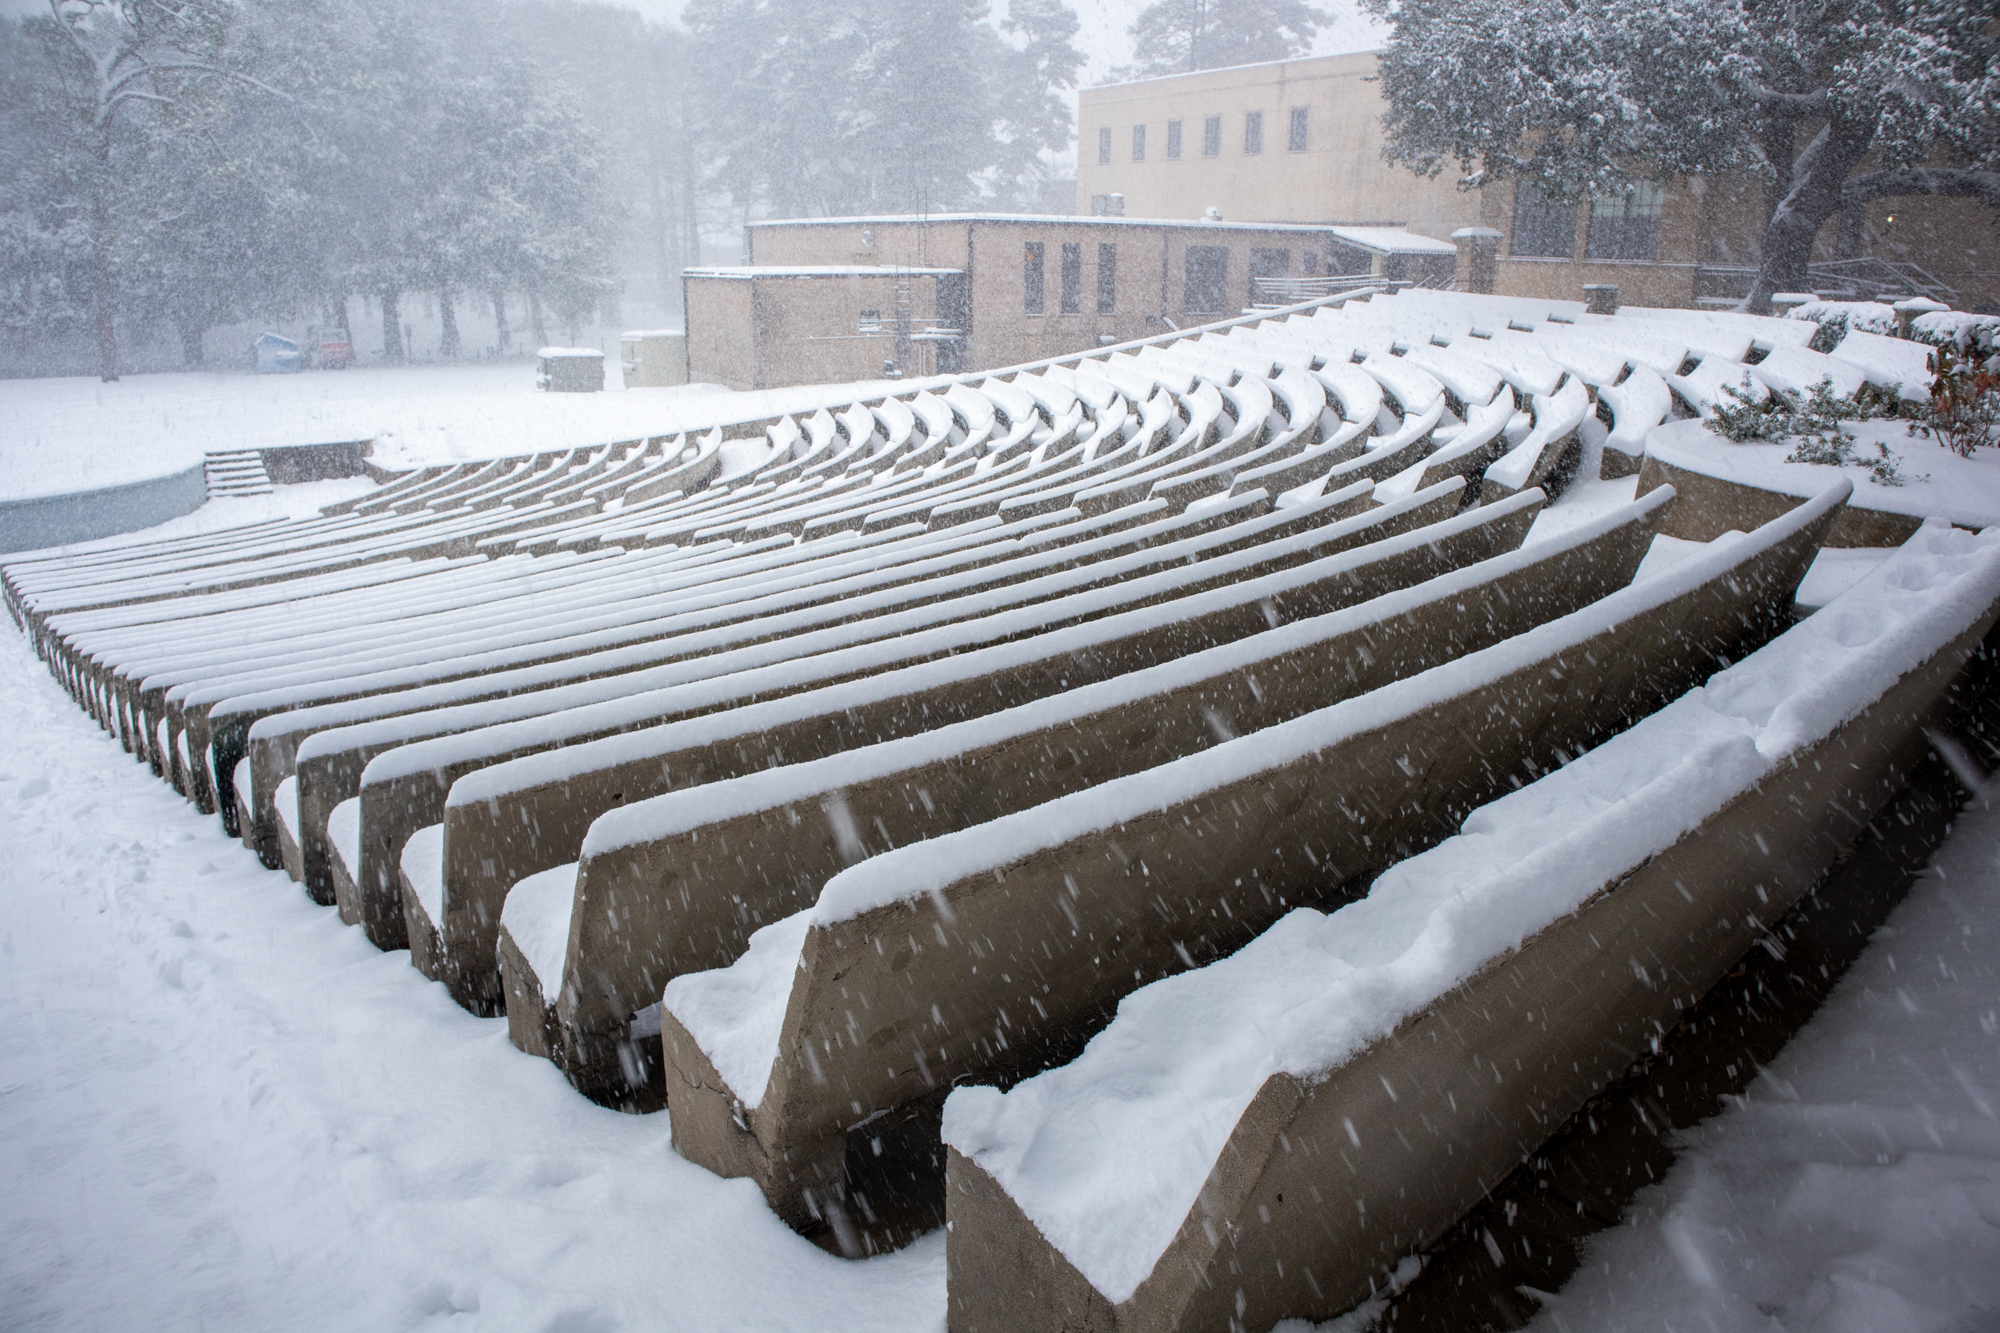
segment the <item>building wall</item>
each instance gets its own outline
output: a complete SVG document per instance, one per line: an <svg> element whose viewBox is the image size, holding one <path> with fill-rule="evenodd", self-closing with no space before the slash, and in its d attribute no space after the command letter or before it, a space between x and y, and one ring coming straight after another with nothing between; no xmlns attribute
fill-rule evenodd
<svg viewBox="0 0 2000 1333"><path fill-rule="evenodd" d="M757 350L752 317L752 282L745 280L710 278L687 275L683 279L688 351L688 381L695 383L718 383L737 390L756 387Z"/></svg>
<svg viewBox="0 0 2000 1333"><path fill-rule="evenodd" d="M1239 314L1250 302L1251 265L1259 250L1265 277L1305 276L1310 252L1316 272L1379 271L1400 259L1365 253L1323 229L1304 227L1206 226L1130 219L993 216L916 221L858 219L785 221L751 226L746 248L753 266L848 263L865 254L884 265L957 267L968 275L969 317L964 319L964 370L984 369L1059 356L1152 335ZM1210 310L1191 310L1187 304L1189 247L1212 247L1226 252L1222 297ZM1040 243L1043 257L1042 313L1030 313L1026 296L1027 247ZM1081 262L1075 311L1064 311L1062 270L1064 245L1077 245ZM817 382L826 353L794 370L766 370L760 383ZM1112 309L1098 310L1101 245L1115 246ZM759 328L757 364L771 368L776 341ZM690 335L707 317L690 288ZM782 281L797 284L826 280L758 278L759 295ZM879 357L867 373L880 373Z"/></svg>
<svg viewBox="0 0 2000 1333"><path fill-rule="evenodd" d="M1080 98L1078 195L1080 206L1098 194L1122 193L1127 216L1198 219L1212 205L1231 221L1398 223L1421 235L1442 239L1478 219L1479 197L1457 190L1449 172L1429 180L1382 160L1379 85L1366 81L1376 71L1377 57L1363 53L1246 66L1082 90ZM1306 109L1306 147L1300 152L1288 148L1292 109ZM1262 152L1244 151L1247 114L1262 114ZM1209 116L1221 116L1219 153L1203 155L1203 127ZM1167 158L1169 120L1182 122L1181 157ZM1146 126L1145 161L1132 161L1132 127ZM1111 129L1111 163L1099 163L1099 132Z"/></svg>
<svg viewBox="0 0 2000 1333"><path fill-rule="evenodd" d="M826 383L879 378L897 353L896 312L898 273L887 268L879 275L717 277L691 274L686 277L690 379L744 390L804 383ZM937 279L933 274L909 275L913 332L931 327L936 315ZM935 353L920 341L906 350L905 374L936 374ZM875 311L869 331L864 331L863 312Z"/></svg>
<svg viewBox="0 0 2000 1333"><path fill-rule="evenodd" d="M1590 206L1579 203L1575 254L1567 260L1512 255L1514 184L1507 181L1481 191L1459 192L1454 163L1430 180L1380 158L1382 104L1374 54L1362 53L1213 70L1082 90L1079 111L1079 205L1100 194L1122 194L1127 215L1194 219L1212 204L1233 221L1391 223L1440 240L1474 223L1503 232L1494 282L1501 294L1577 300L1585 283L1616 282L1623 304L1687 305L1739 295L1742 275L1700 273L1703 266L1755 266L1769 206L1766 183L1746 173L1666 182L1655 261L1591 261L1585 249ZM2000 242L1992 210L1973 200L1912 197L1880 201L1870 207L1860 254L1918 264L1955 289L1963 309L1993 308L2000 303ZM1838 255L1838 218L1816 240L1815 260L1832 260ZM1291 109L1306 109L1306 145L1300 152L1288 148ZM1262 112L1262 152L1246 152L1244 123L1250 112ZM1209 116L1221 117L1219 153L1203 155L1203 125ZM1182 125L1181 156L1167 157L1168 121ZM1145 126L1145 160L1133 160L1133 127ZM1110 162L1099 161L1099 135L1110 130Z"/></svg>

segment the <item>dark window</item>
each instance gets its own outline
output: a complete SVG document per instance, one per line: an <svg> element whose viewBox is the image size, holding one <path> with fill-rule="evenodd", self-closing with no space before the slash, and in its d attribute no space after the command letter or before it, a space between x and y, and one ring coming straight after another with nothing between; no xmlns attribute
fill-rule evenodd
<svg viewBox="0 0 2000 1333"><path fill-rule="evenodd" d="M1288 277L1290 265L1290 249L1255 247L1250 252L1250 275L1253 279L1260 277Z"/></svg>
<svg viewBox="0 0 2000 1333"><path fill-rule="evenodd" d="M1262 112L1254 111L1246 114L1244 138L1244 154L1257 154L1262 152Z"/></svg>
<svg viewBox="0 0 2000 1333"><path fill-rule="evenodd" d="M1170 159L1179 159L1182 154L1182 122L1178 120L1168 120L1167 127L1166 156Z"/></svg>
<svg viewBox="0 0 2000 1333"><path fill-rule="evenodd" d="M1586 256L1592 259L1649 262L1657 258L1658 234L1663 192L1658 182L1639 182L1627 190L1606 196L1593 196L1586 240Z"/></svg>
<svg viewBox="0 0 2000 1333"><path fill-rule="evenodd" d="M1228 248L1223 246L1191 246L1186 249L1183 312L1190 315L1219 315L1227 309Z"/></svg>
<svg viewBox="0 0 2000 1333"><path fill-rule="evenodd" d="M1304 107L1291 108L1288 145L1288 151L1301 152L1307 150L1309 109Z"/></svg>
<svg viewBox="0 0 2000 1333"><path fill-rule="evenodd" d="M1146 126L1142 124L1132 126L1132 146L1131 150L1132 160L1136 162L1144 161L1146 154Z"/></svg>
<svg viewBox="0 0 2000 1333"><path fill-rule="evenodd" d="M1112 147L1112 130L1108 127L1099 129L1098 152L1098 159L1100 164L1107 164L1111 163Z"/></svg>
<svg viewBox="0 0 2000 1333"><path fill-rule="evenodd" d="M1371 273L1373 266L1373 254L1367 250L1337 241L1328 241L1326 255L1326 272L1330 275L1354 275Z"/></svg>
<svg viewBox="0 0 2000 1333"><path fill-rule="evenodd" d="M1222 120L1221 116L1210 116L1204 121L1203 155L1209 157L1218 156L1220 151Z"/></svg>
<svg viewBox="0 0 2000 1333"><path fill-rule="evenodd" d="M1290 250L1285 248L1273 248L1253 247L1250 253L1249 274L1251 285L1250 300L1253 305L1261 298L1256 290L1257 280L1264 278L1285 278L1289 276L1290 262Z"/></svg>
<svg viewBox="0 0 2000 1333"><path fill-rule="evenodd" d="M1114 314L1116 305L1116 276L1117 246L1111 243L1100 243L1097 248L1097 261L1098 265L1096 281L1097 314Z"/></svg>
<svg viewBox="0 0 2000 1333"><path fill-rule="evenodd" d="M959 336L938 343L936 368L939 373L960 373L964 368L964 340L970 325L969 283L965 272L941 274L937 281L937 302L938 316L944 328L953 331Z"/></svg>
<svg viewBox="0 0 2000 1333"><path fill-rule="evenodd" d="M1024 270L1024 309L1027 314L1038 315L1044 312L1044 244L1039 242L1025 243Z"/></svg>
<svg viewBox="0 0 2000 1333"><path fill-rule="evenodd" d="M1060 311L1065 314L1080 313L1081 285L1082 247L1080 243L1063 243L1061 253L1060 290Z"/></svg>
<svg viewBox="0 0 2000 1333"><path fill-rule="evenodd" d="M1576 202L1550 198L1533 181L1521 180L1516 185L1510 254L1514 256L1574 258L1577 207Z"/></svg>

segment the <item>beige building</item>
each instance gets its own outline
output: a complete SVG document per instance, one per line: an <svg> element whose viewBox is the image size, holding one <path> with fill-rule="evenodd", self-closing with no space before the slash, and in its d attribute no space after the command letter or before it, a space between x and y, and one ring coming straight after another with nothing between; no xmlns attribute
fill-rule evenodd
<svg viewBox="0 0 2000 1333"><path fill-rule="evenodd" d="M747 388L874 377L886 369L913 376L997 367L1063 355L1234 316L1253 303L1253 282L1361 272L1449 286L1458 255L1452 243L1385 227L1346 227L1018 215L935 215L759 222L746 228L746 266L687 270L685 277L690 379Z"/></svg>
<svg viewBox="0 0 2000 1333"><path fill-rule="evenodd" d="M1383 159L1377 56L1364 52L1213 70L1085 89L1079 108L1079 204L1100 206L1120 195L1125 212L1163 218L1200 218L1210 206L1236 220L1386 225L1462 245L1459 285L1518 295L1583 300L1587 284L1616 284L1622 303L1675 306L1731 304L1747 290L1764 223L1765 186L1748 176L1677 180L1581 202L1551 203L1510 181L1482 191L1459 191L1450 168L1432 180ZM1879 201L1869 209L1854 257L1838 260L1839 218L1819 238L1813 286L1827 295L1932 294L1972 310L2000 300L2000 255L1991 210L1972 200L1911 198Z"/></svg>

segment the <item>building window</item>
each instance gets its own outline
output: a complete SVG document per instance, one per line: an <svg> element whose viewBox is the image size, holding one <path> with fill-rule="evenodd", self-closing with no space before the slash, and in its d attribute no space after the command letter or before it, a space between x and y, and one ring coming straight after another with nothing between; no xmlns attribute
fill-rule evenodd
<svg viewBox="0 0 2000 1333"><path fill-rule="evenodd" d="M1098 160L1100 164L1110 164L1112 155L1112 130L1108 126L1099 129L1098 146Z"/></svg>
<svg viewBox="0 0 2000 1333"><path fill-rule="evenodd" d="M1203 152L1204 157L1214 157L1219 155L1221 139L1222 120L1221 116L1209 116L1204 123Z"/></svg>
<svg viewBox="0 0 2000 1333"><path fill-rule="evenodd" d="M1227 309L1228 269L1229 249L1224 246L1191 246L1186 249L1183 311L1189 315L1220 315Z"/></svg>
<svg viewBox="0 0 2000 1333"><path fill-rule="evenodd" d="M1246 114L1244 138L1244 154L1259 154L1262 150L1262 117L1260 111L1253 111Z"/></svg>
<svg viewBox="0 0 2000 1333"><path fill-rule="evenodd" d="M1145 160L1146 154L1146 126L1142 124L1132 126L1132 143L1131 154L1133 162L1141 162Z"/></svg>
<svg viewBox="0 0 2000 1333"><path fill-rule="evenodd" d="M1306 151L1308 144L1309 109L1305 107L1291 108L1288 144L1288 150L1292 152L1301 152Z"/></svg>
<svg viewBox="0 0 2000 1333"><path fill-rule="evenodd" d="M1182 154L1182 122L1176 119L1167 121L1166 157L1170 159L1179 159Z"/></svg>
<svg viewBox="0 0 2000 1333"><path fill-rule="evenodd" d="M1577 202L1551 198L1534 182L1522 179L1516 185L1510 254L1514 256L1574 258L1577 209Z"/></svg>
<svg viewBox="0 0 2000 1333"><path fill-rule="evenodd" d="M1097 313L1101 315L1115 314L1117 247L1112 243L1100 243L1097 248L1097 274L1096 279Z"/></svg>
<svg viewBox="0 0 2000 1333"><path fill-rule="evenodd" d="M1318 271L1318 252L1307 249L1302 255L1302 270L1304 275L1308 277L1315 276Z"/></svg>
<svg viewBox="0 0 2000 1333"><path fill-rule="evenodd" d="M1060 311L1065 314L1080 313L1081 286L1082 244L1072 243L1062 243L1060 281Z"/></svg>
<svg viewBox="0 0 2000 1333"><path fill-rule="evenodd" d="M1024 266L1024 309L1027 314L1038 315L1044 313L1044 245L1040 242L1029 242L1025 244Z"/></svg>
<svg viewBox="0 0 2000 1333"><path fill-rule="evenodd" d="M1586 239L1586 256L1591 259L1648 262L1656 260L1663 191L1660 183L1640 182L1624 191L1593 197Z"/></svg>

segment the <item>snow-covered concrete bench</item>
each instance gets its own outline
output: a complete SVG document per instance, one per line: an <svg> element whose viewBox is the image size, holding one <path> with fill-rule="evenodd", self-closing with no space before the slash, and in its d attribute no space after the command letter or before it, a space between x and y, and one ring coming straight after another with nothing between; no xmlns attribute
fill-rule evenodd
<svg viewBox="0 0 2000 1333"><path fill-rule="evenodd" d="M956 1080L1027 1072L1106 1017L1115 999L1145 982L1235 948L1295 903L1336 899L1514 783L1559 765L1707 677L1724 655L1775 631L1848 489L1845 484L1759 531L1482 650L1191 755L968 828L873 856L828 881L815 906L760 930L734 966L669 982L661 1011L677 1146L715 1170L754 1177L786 1218L801 1226L839 1199L846 1136L856 1125L934 1105ZM558 1011L594 1002L588 974L567 973ZM571 944L606 925L581 893ZM629 816L601 823L608 837Z"/></svg>
<svg viewBox="0 0 2000 1333"><path fill-rule="evenodd" d="M1524 536L1534 505L1479 516L1450 533L1436 526L1457 506L1449 487L1435 495L1330 526L1300 542L1269 540L1193 565L1167 560L1160 569L1014 608L769 666L565 713L540 724L508 725L398 749L371 764L362 782L364 821L393 820L409 831L428 814L446 823L443 861L422 865L417 879L404 853L405 909L419 966L470 993L490 992L494 926L506 892L517 879L575 858L596 817L669 791L944 726L1165 661L1352 599L1358 583L1406 578L1427 562L1469 560ZM436 933L441 971L431 971L417 938ZM1295 564L1300 551L1319 557Z"/></svg>
<svg viewBox="0 0 2000 1333"><path fill-rule="evenodd" d="M497 711L521 718L542 711L541 692L601 679L598 699L655 688L646 671L701 657L707 664L668 672L675 681L729 669L729 651L765 643L762 661L900 634L1130 575L1138 569L1221 552L1245 538L1220 531L1242 521L1250 534L1274 531L1290 520L1255 521L1263 498L1252 496L1210 513L1173 515L1154 505L1093 520L1062 514L1039 516L1003 527L968 527L908 537L899 561L879 544L734 596L705 588L695 602L706 609L669 617L645 638L511 668L489 659L487 670L397 676L382 688L316 704L296 699L253 724L249 737L260 794L270 792L290 772L299 743L316 730L494 699ZM350 753L333 740L313 749L328 760L302 789L301 823L309 884L316 880L323 813L352 794L363 765L387 742L422 738L424 722L404 721ZM393 893L394 848L385 848L385 892ZM1316 514L1328 522L1343 511L1339 503ZM558 694L545 702L558 709L573 700ZM1173 555L1144 551L1165 541Z"/></svg>
<svg viewBox="0 0 2000 1333"><path fill-rule="evenodd" d="M1327 914L1302 908L1234 955L1135 992L1078 1060L1002 1091L962 1088L947 1103L950 1328L1263 1328L1284 1317L1327 1318L1370 1296L1374 1279L1448 1227L1722 976L1847 848L1927 748L1921 728L1951 704L1953 683L2000 611L2000 539L1932 524L1826 609L1623 734L1467 818L1459 835L1379 876L1366 898Z"/></svg>

